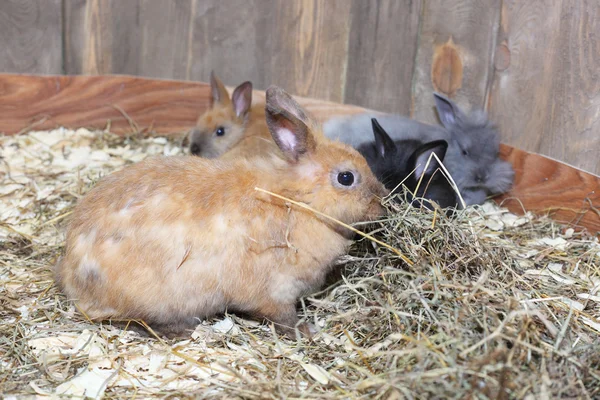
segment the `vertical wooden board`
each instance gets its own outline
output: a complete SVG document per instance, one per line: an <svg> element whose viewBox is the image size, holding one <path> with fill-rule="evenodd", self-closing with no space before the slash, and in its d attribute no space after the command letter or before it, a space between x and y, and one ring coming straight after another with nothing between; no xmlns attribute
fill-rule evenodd
<svg viewBox="0 0 600 400"><path fill-rule="evenodd" d="M339 102L343 101L348 40L350 25L350 3L344 0L307 0L297 1L277 0L275 8L272 36L271 81L283 87L291 93Z"/></svg>
<svg viewBox="0 0 600 400"><path fill-rule="evenodd" d="M351 11L351 26L348 50L348 65L345 80L345 89L344 102L379 110L406 115L410 113L413 72L415 65L419 24L422 8L422 0L409 1L381 0L372 1L354 0Z"/></svg>
<svg viewBox="0 0 600 400"><path fill-rule="evenodd" d="M271 26L273 22L273 2L269 0L250 0L246 1L228 0L193 0L192 7L192 19L190 35L192 39L189 47L186 79L208 81L212 69L228 85L234 86L244 81L249 80L253 82L255 88L264 88L271 83L270 75L271 45Z"/></svg>
<svg viewBox="0 0 600 400"><path fill-rule="evenodd" d="M420 31L414 80L413 107L412 115L419 120L437 124L437 116L434 109L433 91L437 90L450 96L462 107L466 109L483 107L486 103L486 99L492 79L492 70L491 66L500 17L501 0L464 1L460 0L427 0L424 4Z"/></svg>
<svg viewBox="0 0 600 400"><path fill-rule="evenodd" d="M598 65L600 61L600 40L597 35L600 28L600 5L595 1L569 1L553 2L551 7L543 0L523 2L511 0L504 3L495 64L496 70L490 105L494 118L500 123L504 141L525 150L538 152L561 160L593 173L600 174L600 76Z"/></svg>
<svg viewBox="0 0 600 400"><path fill-rule="evenodd" d="M5 72L50 74L63 72L62 61L62 10L61 0L48 0L43 2L36 0L2 0L0 4L0 41L2 48L0 59L0 71Z"/></svg>
<svg viewBox="0 0 600 400"><path fill-rule="evenodd" d="M190 29L193 18L193 10L197 1L187 0L176 0L167 2L160 0L146 0L140 6L140 26L142 39L138 69L138 74L142 76L175 79L189 79L188 59L188 53L191 49Z"/></svg>
<svg viewBox="0 0 600 400"><path fill-rule="evenodd" d="M187 78L187 67L190 36L189 31L193 0L181 0L165 2L160 0L130 0L126 1L110 0L66 0L65 6L66 22L65 32L67 47L65 64L68 73L98 74L113 73L165 78Z"/></svg>
<svg viewBox="0 0 600 400"><path fill-rule="evenodd" d="M129 0L125 1L119 0L99 0L101 7L106 7L108 19L102 21L103 25L99 27L99 31L106 37L111 54L111 73L138 75L140 74L141 58L142 32L141 9L146 2L139 0ZM160 62L158 57L149 62Z"/></svg>
<svg viewBox="0 0 600 400"><path fill-rule="evenodd" d="M140 36L139 21L140 5L139 0L120 1L116 0L65 0L65 41L66 45L65 58L65 71L70 74L107 74L112 73L137 75L140 57Z"/></svg>
<svg viewBox="0 0 600 400"><path fill-rule="evenodd" d="M85 47L87 42L86 37L90 34L85 30L86 0L63 0L63 43L64 49L63 54L64 58L63 62L65 74L72 75L84 73L83 68Z"/></svg>

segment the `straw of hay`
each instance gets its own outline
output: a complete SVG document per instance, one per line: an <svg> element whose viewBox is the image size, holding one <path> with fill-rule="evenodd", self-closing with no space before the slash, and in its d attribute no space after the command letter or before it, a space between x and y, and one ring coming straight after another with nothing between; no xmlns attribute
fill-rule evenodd
<svg viewBox="0 0 600 400"><path fill-rule="evenodd" d="M100 177L151 154L180 154L180 147L174 139L161 137L117 136L105 131L59 129L1 138L0 233L0 390L5 396L29 394L66 394L95 397L152 397L179 396L263 398L297 397L320 398L528 398L571 397L592 398L600 396L600 246L597 239L562 227L545 217L516 216L490 202L458 213L454 218L389 202L390 215L372 226L360 226L414 262L407 265L396 252L367 240L358 240L338 263L338 274L323 291L302 300L300 315L320 330L312 341L279 338L271 326L229 314L201 322L188 338L168 339L111 325L89 323L54 286L51 268L60 253L67 219L76 202Z"/></svg>

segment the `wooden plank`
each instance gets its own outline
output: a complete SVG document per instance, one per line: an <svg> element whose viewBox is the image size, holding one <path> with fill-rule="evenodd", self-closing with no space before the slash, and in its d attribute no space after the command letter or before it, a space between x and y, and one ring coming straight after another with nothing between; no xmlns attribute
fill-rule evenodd
<svg viewBox="0 0 600 400"><path fill-rule="evenodd" d="M111 130L119 133L132 131L126 115L142 129L152 129L160 132L181 133L193 126L199 114L208 107L210 89L208 85L189 82L144 79L126 76L36 76L1 74L0 79L0 117L5 119L0 123L1 131L9 134L17 132L33 124L36 129L49 129L58 126L103 128L111 120Z"/></svg>
<svg viewBox="0 0 600 400"><path fill-rule="evenodd" d="M192 18L190 35L192 39L189 46L187 79L207 81L212 69L227 84L236 85L244 81L249 80L253 82L254 87L265 88L270 84L270 58L272 17L274 6L272 1L258 0L241 1L233 0L207 0L205 1L194 1L192 5Z"/></svg>
<svg viewBox="0 0 600 400"><path fill-rule="evenodd" d="M165 133L182 133L194 126L198 116L208 108L210 89L207 83L148 79L129 76L45 76L0 74L0 131L9 134L14 134L32 125L37 129L48 129L60 126L75 128L83 126L103 129L110 120L111 130L117 133L131 133L130 122L126 115L141 129ZM316 118L323 119L332 115L364 112L363 108L348 106L322 101L301 98L302 102ZM253 96L256 101L264 101L264 92L255 91Z"/></svg>
<svg viewBox="0 0 600 400"><path fill-rule="evenodd" d="M84 73L83 67L86 49L90 42L84 39L90 35L85 26L86 4L86 0L63 0L63 19L64 71L67 74L80 74ZM85 73L91 73L91 71L86 71Z"/></svg>
<svg viewBox="0 0 600 400"><path fill-rule="evenodd" d="M143 2L140 8L140 26L142 39L138 69L138 75L142 76L173 79L190 79L189 72L189 65L192 61L188 54L191 49L191 24L193 20L193 12L197 1L183 0L169 1L154 0Z"/></svg>
<svg viewBox="0 0 600 400"><path fill-rule="evenodd" d="M35 0L3 0L0 4L0 42L2 46L2 57L0 57L0 71L6 72L51 74L62 73L62 20L61 0L49 0L42 2Z"/></svg>
<svg viewBox="0 0 600 400"><path fill-rule="evenodd" d="M181 134L194 126L197 115L208 107L209 87L205 83L157 80L125 76L39 76L0 74L0 132L14 134L41 120L35 129L47 129L59 126L104 128L108 120L112 121L111 129L118 133L131 132L128 120L113 106L118 106L142 129L152 129L162 133ZM503 145L501 149L501 157L512 162L516 173L515 187L503 199L510 210L519 213L524 209L540 213L550 212L558 220L586 227L593 232L600 232L600 214L590 207L600 208L600 177L579 170L558 161ZM361 112L363 108L298 97L299 102L321 121L335 115ZM264 98L264 93L256 92L256 99Z"/></svg>
<svg viewBox="0 0 600 400"><path fill-rule="evenodd" d="M121 1L117 0L65 0L65 71L69 74L100 74L119 73L138 74L139 70L141 48L140 27L140 0Z"/></svg>
<svg viewBox="0 0 600 400"><path fill-rule="evenodd" d="M163 78L189 78L188 60L192 6L192 0L169 1L153 0L148 1L134 0L123 1L117 0L65 0L65 41L66 45L65 62L66 72L70 74L105 74L114 73Z"/></svg>
<svg viewBox="0 0 600 400"><path fill-rule="evenodd" d="M207 80L211 70L215 70L224 82L233 85L250 79L256 88L265 88L273 82L300 94L341 101L343 97L345 64L348 41L350 8L345 0L305 0L291 3L285 0L254 0L242 2L235 0L182 0L166 2L159 0L130 0L125 2L116 0L65 0L65 27L67 48L65 58L66 72L72 74L104 74L113 73L157 77Z"/></svg>
<svg viewBox="0 0 600 400"><path fill-rule="evenodd" d="M496 199L498 203L508 207L512 212L521 213L525 210L530 210L539 214L548 214L559 222L578 227L587 227L591 232L596 234L600 233L600 177L538 154L528 152L506 145L501 145L501 158L510 161L515 170L515 181L513 189L508 193Z"/></svg>
<svg viewBox="0 0 600 400"><path fill-rule="evenodd" d="M350 33L344 102L379 110L404 115L409 115L411 107L412 79L415 62L419 29L419 22L422 10L422 0L413 1L379 0L373 1L353 0L351 14L352 19Z"/></svg>
<svg viewBox="0 0 600 400"><path fill-rule="evenodd" d="M346 0L306 0L298 1L278 0L275 4L273 29L271 33L272 53L270 60L270 78L273 83L301 96L307 96L334 101L342 102L345 84L344 73L346 66L349 31L350 9Z"/></svg>
<svg viewBox="0 0 600 400"><path fill-rule="evenodd" d="M496 70L490 105L494 117L501 125L504 140L508 143L523 149L548 155L589 171L600 174L600 95L600 73L597 66L600 61L599 39L596 34L600 28L600 4L596 1L555 1L550 8L547 2L541 0L525 2L510 0L504 2L495 63Z"/></svg>
<svg viewBox="0 0 600 400"><path fill-rule="evenodd" d="M437 119L434 109L433 89L452 97L459 105L467 110L474 107L483 107L486 103L486 98L492 78L491 64L500 17L501 0L464 1L460 0L431 0L424 3L414 80L413 105L413 117L424 122L436 123Z"/></svg>
<svg viewBox="0 0 600 400"><path fill-rule="evenodd" d="M350 8L345 0L307 0L291 2L284 0L258 0L242 2L231 0L210 0L196 3L193 24L193 39L191 47L191 64L189 78L199 80L207 80L212 69L228 84L235 85L245 80L251 80L255 88L265 89L271 84L277 84L300 95L339 101L343 99L345 65L347 56ZM231 29L231 21L236 21L235 29Z"/></svg>

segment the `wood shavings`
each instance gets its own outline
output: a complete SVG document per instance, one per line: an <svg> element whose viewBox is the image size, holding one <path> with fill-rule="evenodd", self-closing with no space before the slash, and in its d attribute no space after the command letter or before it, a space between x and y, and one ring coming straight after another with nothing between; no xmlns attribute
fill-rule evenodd
<svg viewBox="0 0 600 400"><path fill-rule="evenodd" d="M302 363L301 365L304 370L314 379L321 384L326 385L330 382L331 378L329 373L323 368L317 365L312 364L308 364Z"/></svg>
<svg viewBox="0 0 600 400"><path fill-rule="evenodd" d="M275 334L269 324L230 314L202 321L182 338L171 339L140 331L138 322L129 322L137 330L123 330L126 323L89 323L55 287L51 269L62 250L65 223L78 199L101 177L151 155L176 155L182 153L177 138L120 136L101 131L59 129L0 138L0 155L6 163L0 167L0 300L0 390L6 399L25 395L106 398L141 397L269 398L292 397L317 398L499 398L536 396L543 391L552 397L596 397L600 395L600 339L600 246L597 239L571 229L564 229L547 218L513 214L491 202L459 212L453 219L393 203L388 218L373 227L373 236L399 249L416 263L407 266L392 252L364 240L354 244L349 255L339 259L341 278L320 293L304 299L299 316L319 328L312 341L293 341Z"/></svg>
<svg viewBox="0 0 600 400"><path fill-rule="evenodd" d="M91 369L85 369L72 379L59 385L56 389L55 393L62 396L66 396L89 397L95 399L100 399L104 397L104 392L106 388L111 382L112 378L114 378L116 371L97 368L93 368Z"/></svg>

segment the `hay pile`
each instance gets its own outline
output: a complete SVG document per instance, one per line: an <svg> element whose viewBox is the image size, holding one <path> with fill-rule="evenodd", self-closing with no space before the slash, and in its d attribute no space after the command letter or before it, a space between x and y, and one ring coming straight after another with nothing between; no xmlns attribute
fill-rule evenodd
<svg viewBox="0 0 600 400"><path fill-rule="evenodd" d="M212 398L224 397L393 398L535 398L566 397L597 398L600 393L600 246L597 239L558 226L546 217L517 217L492 203L460 212L452 221L443 215L390 204L390 216L376 225L372 234L404 253L415 264L407 265L394 252L362 239L339 262L341 277L320 293L304 300L300 314L320 330L312 341L280 339L268 325L227 314L201 323L188 338L169 340L107 324L88 323L54 286L51 268L62 248L65 221L77 200L101 176L152 154L178 154L181 146L173 140L160 137L121 137L105 132L59 130L30 133L16 137L1 137L0 234L0 392L6 396L28 394L104 397L190 395Z"/></svg>

